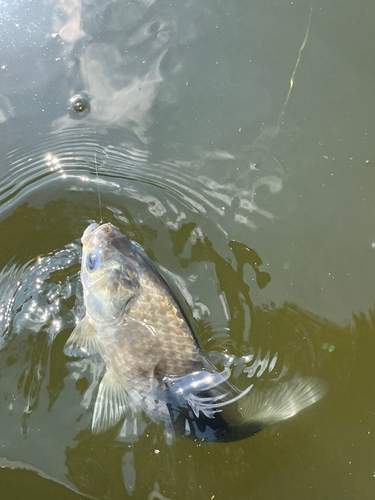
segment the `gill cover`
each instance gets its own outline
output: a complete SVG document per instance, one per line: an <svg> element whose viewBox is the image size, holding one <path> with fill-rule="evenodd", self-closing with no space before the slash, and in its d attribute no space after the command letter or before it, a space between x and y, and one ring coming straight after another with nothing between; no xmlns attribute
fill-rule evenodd
<svg viewBox="0 0 375 500"><path fill-rule="evenodd" d="M93 321L102 324L111 324L117 321L123 313L130 301L134 296L136 291L135 287L127 278L123 279L118 270L114 270L106 275L92 285L89 293L85 294L84 300L86 309Z"/></svg>
<svg viewBox="0 0 375 500"><path fill-rule="evenodd" d="M86 230L82 238L83 250L81 276L84 292L84 301L87 312L93 323L106 324L111 324L117 321L123 313L130 300L134 297L138 287L138 278L137 273L130 269L123 254L117 250L113 244L118 236L115 228L109 224L101 226L92 223Z"/></svg>

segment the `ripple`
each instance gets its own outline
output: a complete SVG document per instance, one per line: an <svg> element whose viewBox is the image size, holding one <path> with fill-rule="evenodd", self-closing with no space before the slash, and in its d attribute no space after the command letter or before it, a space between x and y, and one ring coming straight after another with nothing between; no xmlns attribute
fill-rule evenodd
<svg viewBox="0 0 375 500"><path fill-rule="evenodd" d="M0 294L1 298L0 307L0 350L4 348L10 339L13 329L13 325L16 314L19 309L19 305L16 301L17 297L17 293L21 285L20 279L25 275L27 265L20 268L15 264L10 263L0 272Z"/></svg>
<svg viewBox="0 0 375 500"><path fill-rule="evenodd" d="M0 291L1 295L0 308L0 349L4 349L10 342L14 336L20 333L31 332L37 333L43 330L48 334L49 344L53 341L57 334L64 329L74 326L77 316L80 312L79 301L76 305L67 303L70 297L76 294L76 287L80 286L78 272L80 248L77 244L70 244L65 248L54 253L41 257L22 266L12 263L5 266L0 275Z"/></svg>
<svg viewBox="0 0 375 500"><path fill-rule="evenodd" d="M184 220L195 214L200 214L209 219L215 218L217 227L227 234L226 228L232 221L253 230L257 229L260 219L272 219L274 214L260 205L267 202L267 194L276 194L282 187L282 180L275 174L262 174L243 163L239 173L239 161L227 152L202 153L198 158L189 161L177 160L173 161L161 160L156 163L152 160L152 155L138 139L132 136L124 141L124 132L116 129L104 132L84 127L75 127L52 132L38 142L12 150L4 158L5 167L0 178L0 202L3 214L37 191L46 191L46 186L53 185L59 189L75 191L92 191L99 189L104 193L122 195L124 203L127 198L135 199L146 205L150 215L157 217L167 217L165 223L177 229ZM225 164L224 174L213 180L207 174L218 163Z"/></svg>
<svg viewBox="0 0 375 500"><path fill-rule="evenodd" d="M104 145L99 144L97 134L90 129L77 127L71 129L67 129L53 132L36 143L25 145L20 148L11 150L4 158L4 167L1 171L0 184L0 202L3 211L14 206L35 190L43 191L50 182L60 184L70 174L92 174L104 165L107 155L104 136ZM121 157L124 164L132 164L141 162L145 155L142 151L132 148L131 152L122 148ZM82 180L80 175L76 175L77 181Z"/></svg>

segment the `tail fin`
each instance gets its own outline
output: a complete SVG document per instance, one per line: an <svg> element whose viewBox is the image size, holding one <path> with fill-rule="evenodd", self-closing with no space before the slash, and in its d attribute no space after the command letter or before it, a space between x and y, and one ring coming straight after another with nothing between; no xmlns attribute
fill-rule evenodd
<svg viewBox="0 0 375 500"><path fill-rule="evenodd" d="M175 379L165 379L168 390L160 389L157 400L165 398L173 427L179 432L195 439L207 441L233 441L240 440L259 432L268 425L290 418L320 399L326 394L329 385L317 379L298 375L288 381L279 383L268 390L258 388L253 384L243 391L239 391L227 380L230 372L208 372L203 370Z"/></svg>
<svg viewBox="0 0 375 500"><path fill-rule="evenodd" d="M244 397L239 400L238 405L238 410L244 422L258 423L263 426L269 425L290 418L322 398L326 393L329 385L318 379L307 377L296 376L288 381L284 382L269 390L261 391L253 387L251 391Z"/></svg>

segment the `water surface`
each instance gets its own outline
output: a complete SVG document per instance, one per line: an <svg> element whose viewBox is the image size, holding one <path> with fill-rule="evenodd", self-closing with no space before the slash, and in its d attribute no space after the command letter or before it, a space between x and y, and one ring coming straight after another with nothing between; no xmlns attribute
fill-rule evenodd
<svg viewBox="0 0 375 500"><path fill-rule="evenodd" d="M191 0L171 3L157 0L119 1L17 0L0 4L0 401L0 491L4 496L38 498L163 499L293 499L372 498L375 485L374 303L375 215L373 188L375 180L374 127L373 2L280 1L273 4L262 2ZM92 400L103 367L99 359L73 359L63 355L63 347L75 324L84 314L80 279L80 237L89 222L110 221L142 245L169 282L214 364L232 368L232 381L242 389L250 383L247 374L259 374L263 360L277 360L270 376L278 376L286 364L290 372L318 376L331 384L326 398L294 418L237 443L199 443L178 436L168 447L161 426L150 424L137 443L119 442L116 428L96 437L91 434Z"/></svg>

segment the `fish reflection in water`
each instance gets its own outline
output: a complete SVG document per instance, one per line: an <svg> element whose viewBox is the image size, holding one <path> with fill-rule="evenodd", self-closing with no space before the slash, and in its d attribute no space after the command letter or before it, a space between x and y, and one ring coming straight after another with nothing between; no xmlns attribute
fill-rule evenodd
<svg viewBox="0 0 375 500"><path fill-rule="evenodd" d="M95 402L91 429L96 435L123 421L120 435L131 440L142 432L141 413L145 412L150 419L164 424L167 442L171 442L175 432L205 441L234 441L255 434L268 425L290 418L320 399L326 393L326 384L315 378L297 375L287 381L278 383L267 390L260 390L253 384L241 392L228 381L230 370L219 372L201 351L197 338L167 284L140 246L127 238L113 224L91 224L85 231L82 238L83 247L81 273L86 315L73 331L64 349L67 355L81 356L99 353L105 362L106 368Z"/></svg>

